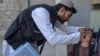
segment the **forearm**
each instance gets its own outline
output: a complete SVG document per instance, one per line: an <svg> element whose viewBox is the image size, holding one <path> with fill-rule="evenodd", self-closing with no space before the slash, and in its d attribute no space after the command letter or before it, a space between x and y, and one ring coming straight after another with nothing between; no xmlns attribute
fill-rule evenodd
<svg viewBox="0 0 100 56"><path fill-rule="evenodd" d="M79 31L80 28L85 28L83 27L70 26L62 24L58 21L56 21L55 26L59 29L66 33L73 33Z"/></svg>

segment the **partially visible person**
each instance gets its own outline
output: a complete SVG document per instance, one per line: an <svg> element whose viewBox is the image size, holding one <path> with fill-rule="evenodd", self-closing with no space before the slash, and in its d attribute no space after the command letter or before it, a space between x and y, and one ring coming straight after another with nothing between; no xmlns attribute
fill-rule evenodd
<svg viewBox="0 0 100 56"><path fill-rule="evenodd" d="M68 55L69 56L91 56L93 51L92 52L93 48L92 50L93 46L92 43L94 39L94 34L92 30L88 29L87 28L86 32L82 37L82 41L77 44L73 45L73 49L71 51Z"/></svg>

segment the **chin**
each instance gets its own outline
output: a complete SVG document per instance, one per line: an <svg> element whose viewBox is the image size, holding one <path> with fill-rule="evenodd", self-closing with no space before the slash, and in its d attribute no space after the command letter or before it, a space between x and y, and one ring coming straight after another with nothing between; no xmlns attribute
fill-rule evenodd
<svg viewBox="0 0 100 56"><path fill-rule="evenodd" d="M65 22L68 21L70 20L65 20Z"/></svg>

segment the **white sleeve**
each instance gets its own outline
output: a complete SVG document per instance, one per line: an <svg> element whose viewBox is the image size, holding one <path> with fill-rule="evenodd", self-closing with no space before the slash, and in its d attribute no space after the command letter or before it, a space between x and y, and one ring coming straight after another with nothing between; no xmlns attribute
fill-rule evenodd
<svg viewBox="0 0 100 56"><path fill-rule="evenodd" d="M60 23L60 21L56 21L55 24L56 27L66 33L73 33L78 31L80 29L78 28L82 28L83 27L78 27L65 25Z"/></svg>
<svg viewBox="0 0 100 56"><path fill-rule="evenodd" d="M50 16L49 12L44 8L41 7L37 8L32 11L32 15L31 15L34 21L41 32L49 43L53 45L56 44L71 44L78 43L80 39L80 33L78 32L76 32L72 34L67 34L65 35L56 33L52 27L52 24L50 22Z"/></svg>

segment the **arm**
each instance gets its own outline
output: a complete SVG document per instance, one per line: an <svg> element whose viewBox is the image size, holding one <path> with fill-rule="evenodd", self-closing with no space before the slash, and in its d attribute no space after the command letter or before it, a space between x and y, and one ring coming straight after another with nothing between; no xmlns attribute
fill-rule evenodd
<svg viewBox="0 0 100 56"><path fill-rule="evenodd" d="M36 9L32 11L32 17L37 26L48 42L53 45L56 44L71 44L78 43L80 39L80 32L76 32L71 34L67 34L65 35L56 33L52 27L52 25L50 21L50 17L49 12L45 9L41 7L40 8L36 8Z"/></svg>
<svg viewBox="0 0 100 56"><path fill-rule="evenodd" d="M62 24L58 21L56 21L55 26L59 29L66 33L72 33L76 32L81 28L83 27L79 27L69 26Z"/></svg>

